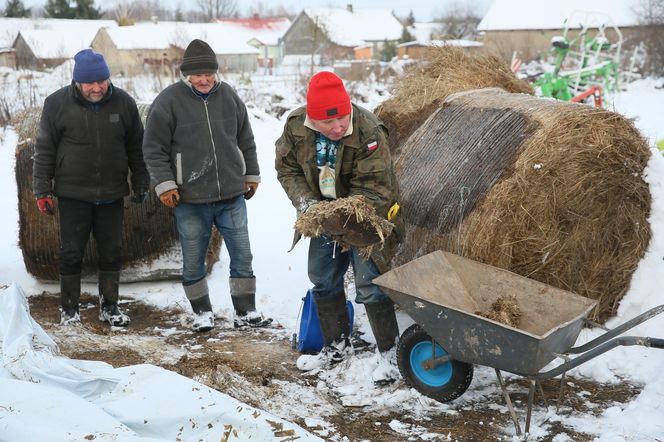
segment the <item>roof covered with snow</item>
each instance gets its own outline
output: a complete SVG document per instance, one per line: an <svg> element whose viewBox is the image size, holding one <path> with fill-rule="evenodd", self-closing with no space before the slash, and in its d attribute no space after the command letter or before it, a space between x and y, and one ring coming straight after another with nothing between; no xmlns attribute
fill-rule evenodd
<svg viewBox="0 0 664 442"><path fill-rule="evenodd" d="M464 39L450 39L448 40L437 40L415 41L407 42L397 45L397 47L405 47L422 45L427 46L432 46L436 47L445 46L451 46L468 48L473 47L481 47L484 45L480 42Z"/></svg>
<svg viewBox="0 0 664 442"><path fill-rule="evenodd" d="M566 18L568 22L568 28L596 27L603 25L621 27L638 25L638 19L634 10L638 5L639 0L558 0L535 6L533 2L526 0L493 0L486 14L478 27L478 31L523 30L548 29L563 29Z"/></svg>
<svg viewBox="0 0 664 442"><path fill-rule="evenodd" d="M403 26L388 9L354 9L353 13L344 8L305 8L302 13L306 15L323 28L332 42L341 46L354 47L362 45L366 42L390 40L398 40L401 36Z"/></svg>
<svg viewBox="0 0 664 442"><path fill-rule="evenodd" d="M218 19L214 22L221 24L230 32L239 32L247 34L249 38L246 40L255 39L265 45L272 46L278 45L280 39L285 33L291 25L290 19L283 17L278 17L274 18L269 18L231 19Z"/></svg>
<svg viewBox="0 0 664 442"><path fill-rule="evenodd" d="M201 23L168 22L164 23L142 23L131 26L125 26L106 30L109 36L117 48L123 50L158 49L165 49L171 46L185 49L191 40L198 38L207 42L217 55L242 54L255 54L259 53L258 49L248 44L246 34L230 32L223 24L215 23Z"/></svg>
<svg viewBox="0 0 664 442"><path fill-rule="evenodd" d="M416 22L407 28L408 32L419 42L425 42L431 40L433 35L435 36L443 32L443 24L438 22Z"/></svg>
<svg viewBox="0 0 664 442"><path fill-rule="evenodd" d="M73 32L62 29L29 29L20 31L20 35L38 59L61 59L72 58L75 54L81 50L89 47L96 33L94 29Z"/></svg>
<svg viewBox="0 0 664 442"><path fill-rule="evenodd" d="M62 19L42 19L20 18L0 18L0 48L12 46L19 32L23 30L36 29L65 30L69 31L73 35L82 32L91 32L93 36L100 27L118 27L117 23L113 20L84 20Z"/></svg>

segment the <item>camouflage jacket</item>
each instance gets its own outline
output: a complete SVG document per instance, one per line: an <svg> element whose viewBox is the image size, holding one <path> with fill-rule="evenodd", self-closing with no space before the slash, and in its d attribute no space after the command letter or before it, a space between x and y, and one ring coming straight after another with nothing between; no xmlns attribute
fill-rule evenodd
<svg viewBox="0 0 664 442"><path fill-rule="evenodd" d="M335 172L335 190L338 198L354 195L363 195L374 207L378 215L386 218L389 209L394 203L399 201L399 191L387 139L387 129L379 119L370 111L353 104L352 133L341 139L337 149L337 158ZM312 203L323 199L320 192L315 147L315 131L305 126L306 108L303 106L292 112L287 119L283 133L276 143L276 158L275 165L279 181L298 212L302 212ZM381 251L371 255L381 272L386 271L391 253L402 232L401 214L391 221L395 223L396 228Z"/></svg>

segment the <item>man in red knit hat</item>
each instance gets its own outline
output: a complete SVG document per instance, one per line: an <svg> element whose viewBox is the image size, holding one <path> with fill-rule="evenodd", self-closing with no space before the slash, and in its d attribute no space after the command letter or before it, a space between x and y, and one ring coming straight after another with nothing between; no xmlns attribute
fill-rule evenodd
<svg viewBox="0 0 664 442"><path fill-rule="evenodd" d="M387 217L388 211L400 198L387 139L387 129L373 113L352 103L341 79L332 72L319 72L310 79L306 105L289 114L283 133L276 143L276 166L279 181L300 215L318 202L362 194L375 209L377 214ZM308 263L308 274L314 286L312 290L320 323L324 346L318 355L301 355L297 362L298 368L305 371L333 366L353 351L349 338L349 320L344 289L344 275L351 263L355 273L356 302L364 305L380 354L394 352L398 329L393 303L371 280L387 270L387 253L398 239L400 228L387 238L386 246L365 259L353 248L342 252L334 239L324 235L310 239ZM393 364L380 364L372 375L377 383L394 380L397 373ZM395 360L392 354L384 360ZM300 238L296 232L295 244Z"/></svg>

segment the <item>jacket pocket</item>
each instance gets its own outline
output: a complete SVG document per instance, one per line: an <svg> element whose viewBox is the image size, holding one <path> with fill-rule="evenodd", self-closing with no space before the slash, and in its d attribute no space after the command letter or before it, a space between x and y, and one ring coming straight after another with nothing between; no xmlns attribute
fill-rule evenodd
<svg viewBox="0 0 664 442"><path fill-rule="evenodd" d="M236 151L239 157L239 160L241 168L241 174L242 176L246 175L246 163L244 159L244 156L242 152L238 146L235 146Z"/></svg>
<svg viewBox="0 0 664 442"><path fill-rule="evenodd" d="M183 180L182 175L183 177L182 166L182 154L177 152L175 160L176 174L176 184L181 185L183 184Z"/></svg>
<svg viewBox="0 0 664 442"><path fill-rule="evenodd" d="M357 163L358 173L375 173L385 171L386 167L385 161L381 158L373 158L369 159L366 159Z"/></svg>

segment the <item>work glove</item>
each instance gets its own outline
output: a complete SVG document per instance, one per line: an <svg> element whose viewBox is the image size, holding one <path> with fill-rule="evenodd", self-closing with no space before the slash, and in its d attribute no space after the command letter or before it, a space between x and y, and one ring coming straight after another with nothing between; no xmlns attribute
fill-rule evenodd
<svg viewBox="0 0 664 442"><path fill-rule="evenodd" d="M53 196L49 194L37 198L37 202L39 210L42 214L54 215L54 211L55 205L53 200Z"/></svg>
<svg viewBox="0 0 664 442"><path fill-rule="evenodd" d="M244 185L244 191L245 189L244 195L244 199L248 200L252 197L253 197L258 187L258 183L252 182L246 182Z"/></svg>
<svg viewBox="0 0 664 442"><path fill-rule="evenodd" d="M337 242L353 247L365 247L380 242L381 238L368 221L358 222L355 214L349 214L338 211L333 213L321 222L324 233L332 237Z"/></svg>
<svg viewBox="0 0 664 442"><path fill-rule="evenodd" d="M174 208L178 205L180 201L180 197L179 193L177 189L171 189L159 195L160 201L166 206L170 208Z"/></svg>
<svg viewBox="0 0 664 442"><path fill-rule="evenodd" d="M130 198L130 202L138 204L144 203L147 199L148 195L148 191L143 191L139 192L134 192Z"/></svg>

